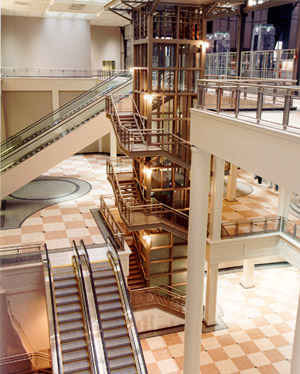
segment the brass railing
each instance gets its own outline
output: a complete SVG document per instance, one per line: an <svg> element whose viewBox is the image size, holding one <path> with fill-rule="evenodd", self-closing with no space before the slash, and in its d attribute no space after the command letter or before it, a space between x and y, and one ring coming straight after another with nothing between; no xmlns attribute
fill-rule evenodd
<svg viewBox="0 0 300 374"><path fill-rule="evenodd" d="M178 230L181 226L183 232L187 233L188 221L188 215L165 204L157 202L145 204L142 204L138 201L132 198L123 197L121 191L114 164L115 159L107 159L106 164L106 172L114 190L117 205L122 218L128 226L135 225L153 225L157 224L164 225L173 225L174 229L176 224ZM149 216L156 218L156 220L148 220Z"/></svg>
<svg viewBox="0 0 300 374"><path fill-rule="evenodd" d="M232 117L250 122L267 127L276 128L295 132L300 130L300 127L297 122L297 118L292 114L293 104L293 100L300 99L300 86L291 86L295 81L271 80L215 80L203 79L198 81L198 107L203 110L213 111L224 116ZM278 116L271 115L266 115L265 110L275 109L281 112Z"/></svg>
<svg viewBox="0 0 300 374"><path fill-rule="evenodd" d="M159 306L171 312L184 316L185 312L185 295L172 287L168 286L160 285L130 291L130 298L131 304L134 310L142 309L148 307Z"/></svg>
<svg viewBox="0 0 300 374"><path fill-rule="evenodd" d="M145 120L137 110L133 98L132 101L132 114L135 120L136 128L129 128L123 125L120 118L120 114L125 110L118 110L118 103L123 97L116 97L111 95L106 97L106 111L111 120L119 141L122 148L129 153L134 152L139 152L152 151L161 152L165 155L177 158L188 165L190 165L191 151L191 144L168 130L161 128L159 129L145 128ZM136 147L137 144L144 146L142 147Z"/></svg>

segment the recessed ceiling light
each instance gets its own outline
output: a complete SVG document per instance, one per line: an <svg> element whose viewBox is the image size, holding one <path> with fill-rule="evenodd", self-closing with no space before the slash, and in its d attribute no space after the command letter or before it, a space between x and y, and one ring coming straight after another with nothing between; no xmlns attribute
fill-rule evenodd
<svg viewBox="0 0 300 374"><path fill-rule="evenodd" d="M17 5L24 6L28 6L29 5L28 2L20 1L15 1L14 4Z"/></svg>

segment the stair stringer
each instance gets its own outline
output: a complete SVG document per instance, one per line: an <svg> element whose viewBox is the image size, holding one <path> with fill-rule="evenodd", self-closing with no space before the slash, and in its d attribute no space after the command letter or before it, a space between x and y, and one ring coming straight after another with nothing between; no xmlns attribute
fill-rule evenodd
<svg viewBox="0 0 300 374"><path fill-rule="evenodd" d="M111 121L106 117L105 113L102 113L91 119L71 132L35 154L31 157L17 165L9 169L1 175L1 199L2 199L36 178L59 163L73 155L108 133L112 131Z"/></svg>

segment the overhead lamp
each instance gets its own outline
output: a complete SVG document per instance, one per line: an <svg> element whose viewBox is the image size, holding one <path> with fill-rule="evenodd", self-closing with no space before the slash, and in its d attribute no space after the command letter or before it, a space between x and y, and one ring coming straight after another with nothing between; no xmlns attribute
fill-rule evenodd
<svg viewBox="0 0 300 374"><path fill-rule="evenodd" d="M151 94L146 93L144 96L145 101L147 101L150 105L152 103L153 99L153 95Z"/></svg>
<svg viewBox="0 0 300 374"><path fill-rule="evenodd" d="M151 241L152 239L150 235L144 235L143 238L144 240L147 244L149 247L151 245Z"/></svg>
<svg viewBox="0 0 300 374"><path fill-rule="evenodd" d="M146 167L145 165L143 172L144 170L144 174L149 178L151 178L152 172L152 168Z"/></svg>
<svg viewBox="0 0 300 374"><path fill-rule="evenodd" d="M129 71L132 75L133 74L135 69L136 68L132 67L130 69L129 67Z"/></svg>

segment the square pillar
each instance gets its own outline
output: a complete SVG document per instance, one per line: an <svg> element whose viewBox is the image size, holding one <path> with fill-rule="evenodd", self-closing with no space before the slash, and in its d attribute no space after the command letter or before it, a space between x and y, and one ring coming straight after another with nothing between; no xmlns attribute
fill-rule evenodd
<svg viewBox="0 0 300 374"><path fill-rule="evenodd" d="M218 264L208 264L207 273L206 292L205 315L204 321L207 326L212 326L216 324L216 314L217 298L218 276Z"/></svg>
<svg viewBox="0 0 300 374"><path fill-rule="evenodd" d="M207 233L208 205L208 200L210 185L210 154L204 151L192 148L191 177L190 211L189 222L188 247L187 295L186 300L185 326L184 341L184 374L200 374L200 359L201 339L203 315L203 297L204 283L205 261Z"/></svg>

